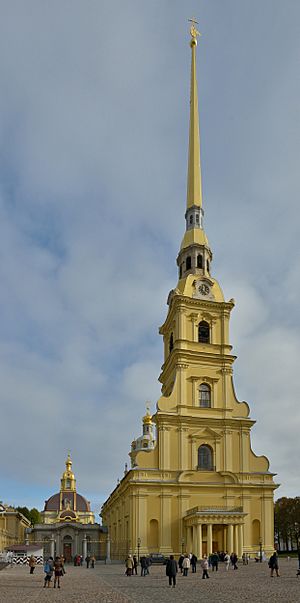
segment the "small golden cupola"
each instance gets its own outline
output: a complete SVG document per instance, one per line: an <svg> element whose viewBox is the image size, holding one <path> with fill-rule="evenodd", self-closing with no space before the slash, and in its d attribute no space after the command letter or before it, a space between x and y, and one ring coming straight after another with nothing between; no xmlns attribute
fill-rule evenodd
<svg viewBox="0 0 300 603"><path fill-rule="evenodd" d="M74 474L72 470L72 462L71 457L69 452L65 463L66 467L66 468L62 475L61 482L61 491L76 491L76 480Z"/></svg>
<svg viewBox="0 0 300 603"><path fill-rule="evenodd" d="M136 453L140 451L148 452L154 449L156 441L154 431L154 424L152 420L152 416L150 413L150 408L147 403L146 410L146 414L143 418L143 431L142 435L132 442L130 457L131 455L132 467L136 466L135 465L135 461Z"/></svg>

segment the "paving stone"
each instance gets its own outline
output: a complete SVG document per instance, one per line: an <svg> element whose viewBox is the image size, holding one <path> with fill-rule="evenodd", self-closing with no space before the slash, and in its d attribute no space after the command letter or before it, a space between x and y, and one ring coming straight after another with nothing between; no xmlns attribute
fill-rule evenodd
<svg viewBox="0 0 300 603"><path fill-rule="evenodd" d="M297 566L296 560L280 560L280 578L270 578L270 572L267 563L250 562L248 566L239 565L239 569L226 572L224 566L220 564L218 572L209 572L210 580L202 580L200 567L195 575L191 573L185 578L179 573L176 588L169 588L164 566L151 566L150 575L145 577L138 576L126 577L124 565L114 563L110 565L96 564L95 569L78 568L66 566L67 573L61 580L61 589L43 588L43 580L44 576L42 567L36 567L34 574L30 576L28 567L16 567L4 569L0 573L0 603L159 603L198 603L202 601L209 603L235 603L243 601L254 603L300 603L300 578L296 578Z"/></svg>

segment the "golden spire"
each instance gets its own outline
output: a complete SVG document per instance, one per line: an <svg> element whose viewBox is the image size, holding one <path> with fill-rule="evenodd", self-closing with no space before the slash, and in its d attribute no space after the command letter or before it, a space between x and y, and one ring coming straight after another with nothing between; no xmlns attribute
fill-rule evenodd
<svg viewBox="0 0 300 603"><path fill-rule="evenodd" d="M197 38L200 34L197 30L195 26L198 22L193 18L189 20L192 24L190 30L191 37L190 44L192 51L191 74L190 110L189 144L188 171L187 194L187 209L194 205L202 207L202 186L201 179L200 156L199 116L198 109L198 98L196 72L196 54Z"/></svg>

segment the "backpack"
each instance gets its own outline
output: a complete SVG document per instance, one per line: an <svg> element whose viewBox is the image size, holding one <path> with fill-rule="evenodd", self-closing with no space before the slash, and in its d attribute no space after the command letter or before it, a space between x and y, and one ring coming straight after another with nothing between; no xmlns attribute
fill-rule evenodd
<svg viewBox="0 0 300 603"><path fill-rule="evenodd" d="M44 571L45 573L49 573L50 571L50 566L48 562L46 562L44 566Z"/></svg>

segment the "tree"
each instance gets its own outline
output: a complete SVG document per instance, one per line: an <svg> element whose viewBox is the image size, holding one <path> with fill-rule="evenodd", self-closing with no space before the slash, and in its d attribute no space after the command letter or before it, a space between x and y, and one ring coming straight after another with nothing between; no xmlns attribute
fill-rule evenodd
<svg viewBox="0 0 300 603"><path fill-rule="evenodd" d="M36 508L32 508L30 511L30 518L32 525L34 525L41 522L41 517L40 513Z"/></svg>
<svg viewBox="0 0 300 603"><path fill-rule="evenodd" d="M40 523L41 519L41 516L39 511L35 508L33 508L30 510L26 507L22 507L18 506L15 510L21 513L30 521L32 525L35 525L36 523Z"/></svg>
<svg viewBox="0 0 300 603"><path fill-rule="evenodd" d="M282 541L284 544L286 550L294 550L294 544L299 551L300 537L300 497L291 498L283 497L275 501L275 535L280 548Z"/></svg>

